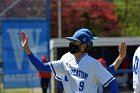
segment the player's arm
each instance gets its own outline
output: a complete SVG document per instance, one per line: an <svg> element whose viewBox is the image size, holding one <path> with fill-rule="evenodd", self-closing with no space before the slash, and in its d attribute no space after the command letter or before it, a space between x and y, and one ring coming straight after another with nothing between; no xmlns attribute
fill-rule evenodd
<svg viewBox="0 0 140 93"><path fill-rule="evenodd" d="M110 93L118 93L118 83L115 77L113 77L109 79L104 85L104 87L108 86L109 84L110 89Z"/></svg>
<svg viewBox="0 0 140 93"><path fill-rule="evenodd" d="M110 85L110 93L114 93L113 91L116 91L115 93L118 93L118 83L116 79L114 79L112 82L110 82L109 86ZM107 69L114 77L116 73L116 70L115 70L113 65L110 65ZM116 90L117 90L117 91Z"/></svg>
<svg viewBox="0 0 140 93"><path fill-rule="evenodd" d="M119 50L118 48L119 52L119 55L115 61L114 61L112 65L111 65L106 69L114 76L116 73L116 71L120 65L126 55L127 46L126 46L125 42L121 42L120 46L119 44ZM115 79L111 82L110 82L109 86L110 84L110 93L115 93L113 92L118 93L118 84L116 79Z"/></svg>
<svg viewBox="0 0 140 93"><path fill-rule="evenodd" d="M113 65L109 65L111 66L107 67L107 71L109 71L114 77L116 73L116 71Z"/></svg>
<svg viewBox="0 0 140 93"><path fill-rule="evenodd" d="M31 53L32 54L28 55L28 57L33 65L35 66L38 71L42 72L46 71L47 72L51 72L51 69L49 65L49 61L48 63L44 63L39 60Z"/></svg>
<svg viewBox="0 0 140 93"><path fill-rule="evenodd" d="M118 49L119 53L118 57L116 59L113 63L112 65L113 65L115 70L117 70L123 60L126 55L127 49L126 43L125 42L121 42Z"/></svg>
<svg viewBox="0 0 140 93"><path fill-rule="evenodd" d="M95 59L92 66L93 68L93 73L96 73L94 75L97 80L102 84L105 86L103 87L107 87L109 84L110 88L110 93L118 93L118 85L117 81L113 75L110 75L112 74L108 72L110 71L105 70L105 69L98 61L97 63Z"/></svg>
<svg viewBox="0 0 140 93"><path fill-rule="evenodd" d="M28 46L28 37L24 32L20 32L21 43L23 48L28 56L28 57L32 63L37 69L37 70L42 71L46 71L50 72L51 70L49 64L50 63L44 63L39 61L32 53L29 47Z"/></svg>
<svg viewBox="0 0 140 93"><path fill-rule="evenodd" d="M118 83L115 77L113 77L109 79L104 85L104 87L109 86L110 88L110 93L118 93Z"/></svg>
<svg viewBox="0 0 140 93"><path fill-rule="evenodd" d="M109 71L114 77L116 73L116 71L120 65L126 55L127 46L126 46L125 42L121 42L118 49L119 53L119 55L115 61L114 60L113 64L108 67L107 68L108 72Z"/></svg>

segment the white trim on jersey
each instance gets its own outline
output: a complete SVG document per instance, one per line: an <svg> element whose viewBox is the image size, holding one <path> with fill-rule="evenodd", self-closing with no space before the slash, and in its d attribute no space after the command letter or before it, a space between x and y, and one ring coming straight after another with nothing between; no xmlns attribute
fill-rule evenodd
<svg viewBox="0 0 140 93"><path fill-rule="evenodd" d="M86 53L83 55L82 56L77 62L77 65L79 63L84 56L89 55Z"/></svg>
<svg viewBox="0 0 140 93"><path fill-rule="evenodd" d="M50 63L49 65L51 69L51 70L54 74L56 80L61 81L63 80L58 76L57 75L54 69L52 64Z"/></svg>
<svg viewBox="0 0 140 93"><path fill-rule="evenodd" d="M62 81L62 79L56 75L55 74L55 79L59 81Z"/></svg>
<svg viewBox="0 0 140 93"><path fill-rule="evenodd" d="M104 85L104 87L107 87L111 81L112 82L115 78L116 77L113 77L107 81Z"/></svg>
<svg viewBox="0 0 140 93"><path fill-rule="evenodd" d="M50 65L51 70L54 74L56 77L56 73L54 69L52 64L50 62L49 66Z"/></svg>

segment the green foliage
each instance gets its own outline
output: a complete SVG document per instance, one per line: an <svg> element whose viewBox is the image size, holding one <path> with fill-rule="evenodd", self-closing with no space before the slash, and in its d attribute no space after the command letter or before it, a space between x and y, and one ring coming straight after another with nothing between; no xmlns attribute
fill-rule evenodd
<svg viewBox="0 0 140 93"><path fill-rule="evenodd" d="M104 1L106 0L98 0L100 1L94 0L76 0L72 2L71 2L68 0L62 0L61 6L62 12L61 11L62 25L62 36L64 37L73 35L74 31L78 30L77 29L85 27L90 29L93 30L93 34L99 36L121 36L122 26L115 12L116 8L114 4L115 3L109 2ZM51 3L51 30L54 31L52 32L57 31L57 13L56 15L57 7L57 2L56 0L52 0ZM53 33L54 37L55 37L56 33Z"/></svg>
<svg viewBox="0 0 140 93"><path fill-rule="evenodd" d="M122 34L122 36L140 36L140 0L134 0L136 1L132 0L114 0L114 1L116 4L117 8L116 12L119 17L119 19L123 25Z"/></svg>

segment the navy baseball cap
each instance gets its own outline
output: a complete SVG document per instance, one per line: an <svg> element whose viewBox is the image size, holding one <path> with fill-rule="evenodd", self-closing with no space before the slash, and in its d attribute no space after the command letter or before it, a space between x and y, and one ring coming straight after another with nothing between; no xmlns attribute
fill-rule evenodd
<svg viewBox="0 0 140 93"><path fill-rule="evenodd" d="M82 43L86 43L84 44L90 45L91 41L91 40L90 36L86 33L81 31L76 31L74 35L71 37L66 37L67 40L74 41L80 41Z"/></svg>
<svg viewBox="0 0 140 93"><path fill-rule="evenodd" d="M83 32L84 32L90 36L90 39L95 40L99 37L93 37L91 31L90 30L86 28L83 28L76 31Z"/></svg>
<svg viewBox="0 0 140 93"><path fill-rule="evenodd" d="M91 31L90 30L86 28L82 28L82 29L77 30L77 32L83 32L89 35L89 36L91 40L90 45L92 48L93 44L92 40L95 40L99 37L93 37Z"/></svg>

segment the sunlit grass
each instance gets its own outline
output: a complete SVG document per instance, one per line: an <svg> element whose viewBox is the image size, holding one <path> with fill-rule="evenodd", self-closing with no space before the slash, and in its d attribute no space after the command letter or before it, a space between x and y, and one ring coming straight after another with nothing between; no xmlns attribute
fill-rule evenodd
<svg viewBox="0 0 140 93"><path fill-rule="evenodd" d="M32 93L30 91L32 90L28 88L19 88L21 89L18 88L16 89L3 89L2 88L1 93Z"/></svg>
<svg viewBox="0 0 140 93"><path fill-rule="evenodd" d="M36 88L3 88L3 86L4 85L0 84L0 93L41 93L41 91L40 87Z"/></svg>

